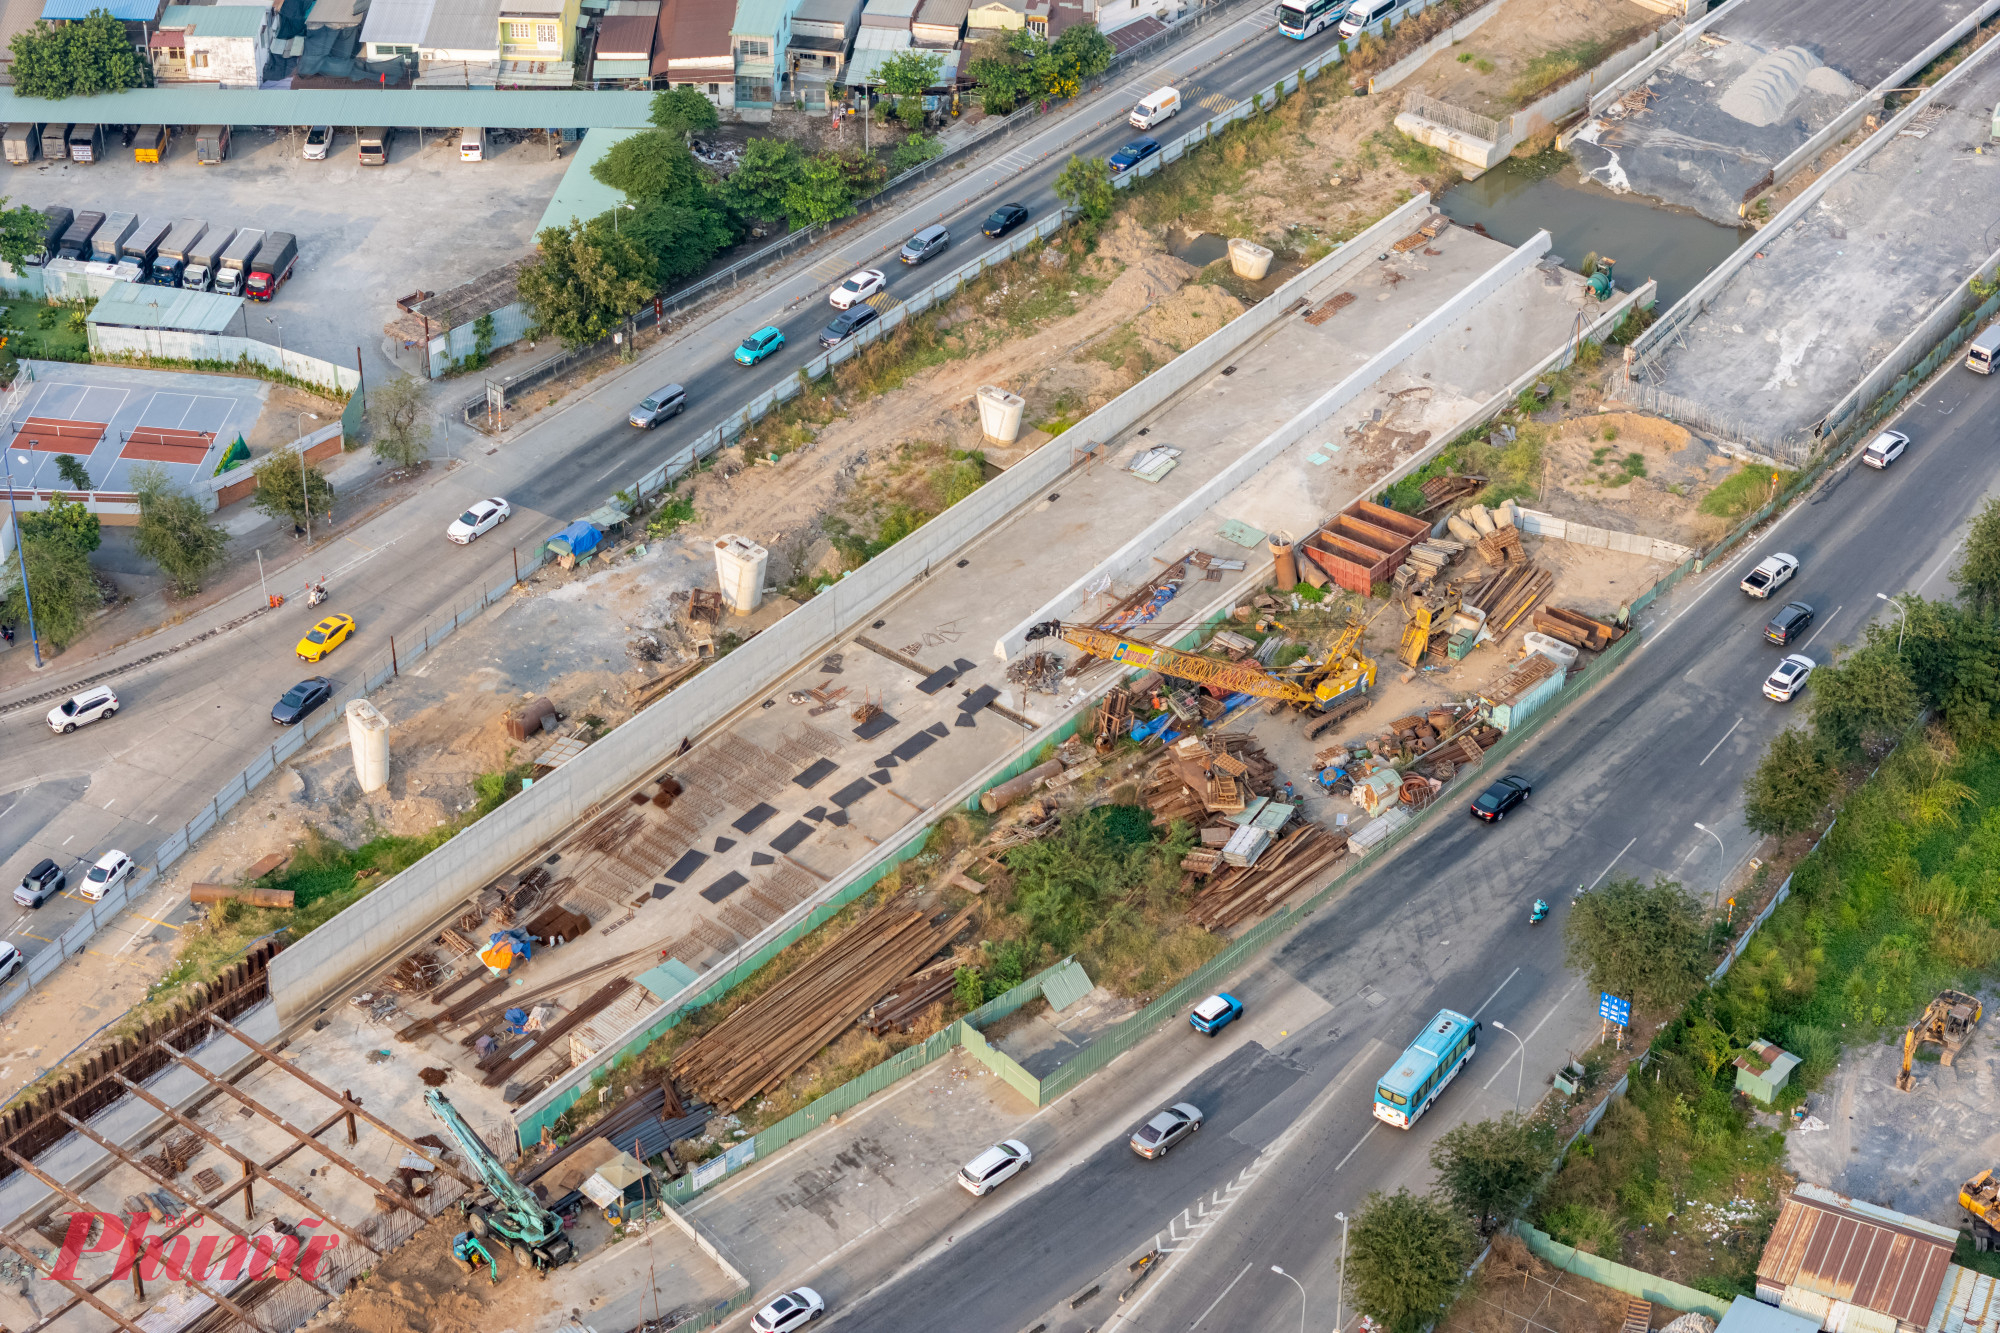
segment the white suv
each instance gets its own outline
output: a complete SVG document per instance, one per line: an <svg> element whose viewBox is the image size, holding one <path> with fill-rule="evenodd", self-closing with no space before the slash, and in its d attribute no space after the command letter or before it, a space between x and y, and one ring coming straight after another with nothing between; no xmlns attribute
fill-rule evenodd
<svg viewBox="0 0 2000 1333"><path fill-rule="evenodd" d="M1032 1155L1026 1143L1010 1139L988 1149L962 1168L958 1177L959 1183L975 1196L982 1196L1019 1172L1032 1162Z"/></svg>
<svg viewBox="0 0 2000 1333"><path fill-rule="evenodd" d="M93 902L100 901L116 886L128 878L136 867L132 859L121 851L113 850L103 855L87 873L79 891L83 898Z"/></svg>
<svg viewBox="0 0 2000 1333"><path fill-rule="evenodd" d="M73 732L77 726L115 715L120 704L114 692L106 687L96 687L77 694L51 710L45 719L52 730L59 733Z"/></svg>

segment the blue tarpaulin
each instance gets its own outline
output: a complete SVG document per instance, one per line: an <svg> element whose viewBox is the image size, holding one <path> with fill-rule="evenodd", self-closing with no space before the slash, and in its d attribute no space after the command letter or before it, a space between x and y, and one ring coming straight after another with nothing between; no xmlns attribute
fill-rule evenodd
<svg viewBox="0 0 2000 1333"><path fill-rule="evenodd" d="M548 546L559 553L565 553L580 557L594 550L602 540L602 533L589 522L578 520L547 541Z"/></svg>

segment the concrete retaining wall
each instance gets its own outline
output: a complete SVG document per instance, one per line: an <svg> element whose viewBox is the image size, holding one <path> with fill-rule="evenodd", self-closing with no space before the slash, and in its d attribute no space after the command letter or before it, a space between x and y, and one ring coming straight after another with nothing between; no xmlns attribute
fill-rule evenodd
<svg viewBox="0 0 2000 1333"><path fill-rule="evenodd" d="M1524 533L1577 544L1613 550L1677 564L1697 554L1693 549L1676 543L1639 534L1595 527L1562 519L1550 514L1516 507L1514 511L1516 526Z"/></svg>
<svg viewBox="0 0 2000 1333"><path fill-rule="evenodd" d="M1433 55L1456 44L1499 13L1506 0L1492 0L1488 4L1444 30L1406 57L1369 79L1370 94L1380 93L1394 87L1416 73Z"/></svg>
<svg viewBox="0 0 2000 1333"><path fill-rule="evenodd" d="M1092 596L1085 589L1109 576L1114 582L1131 582L1152 571L1154 551L1200 515L1214 510L1220 501L1290 446L1305 437L1374 384L1382 376L1515 277L1535 265L1552 244L1549 234L1543 230L1488 270L1280 428L1271 433L1099 564L1003 636L995 646L996 655L1004 662L1023 649L1029 628L1048 619L1067 619ZM1305 292L1303 286L1295 293L1282 291L1264 304L1270 307Z"/></svg>

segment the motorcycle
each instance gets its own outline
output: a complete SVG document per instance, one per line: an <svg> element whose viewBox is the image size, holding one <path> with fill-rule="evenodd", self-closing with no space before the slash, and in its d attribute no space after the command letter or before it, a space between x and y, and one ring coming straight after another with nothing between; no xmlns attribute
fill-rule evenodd
<svg viewBox="0 0 2000 1333"><path fill-rule="evenodd" d="M1549 910L1548 904L1544 900L1536 899L1531 910L1530 925L1538 924L1545 919Z"/></svg>
<svg viewBox="0 0 2000 1333"><path fill-rule="evenodd" d="M311 587L308 594L308 607L317 607L325 601L328 595L326 590L324 577L319 582Z"/></svg>

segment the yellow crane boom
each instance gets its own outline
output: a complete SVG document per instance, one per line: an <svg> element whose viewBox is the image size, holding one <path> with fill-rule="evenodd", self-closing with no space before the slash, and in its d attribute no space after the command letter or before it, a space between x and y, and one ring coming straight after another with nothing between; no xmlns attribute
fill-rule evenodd
<svg viewBox="0 0 2000 1333"><path fill-rule="evenodd" d="M1352 654L1366 626L1359 622L1348 623L1322 662L1311 667L1313 674L1301 680L1279 675L1252 661L1233 662L1133 640L1098 628L1048 621L1029 629L1026 639L1057 638L1093 656L1123 665L1152 669L1159 674L1257 697L1274 698L1318 709L1358 688L1366 691L1374 682L1375 663Z"/></svg>

